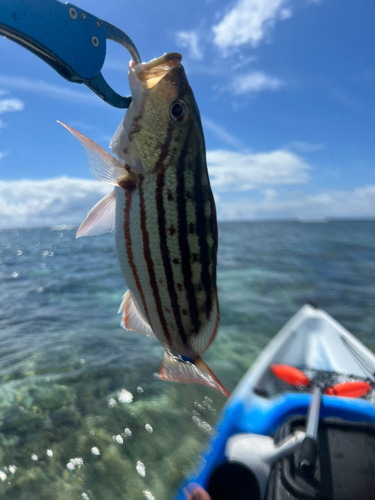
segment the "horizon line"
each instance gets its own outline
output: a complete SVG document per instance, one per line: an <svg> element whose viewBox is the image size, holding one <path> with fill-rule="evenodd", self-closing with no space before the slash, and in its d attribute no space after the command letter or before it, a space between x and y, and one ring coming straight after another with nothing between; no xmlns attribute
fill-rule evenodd
<svg viewBox="0 0 375 500"><path fill-rule="evenodd" d="M271 219L238 219L218 221L218 225L224 224L243 223L270 223L279 222L285 223L296 222L302 224L318 224L334 222L375 222L375 216L370 216L368 217L347 217L343 218L337 217L313 217L309 218L305 217L292 218L278 219L279 218ZM72 230L79 227L79 223L75 224L38 225L29 227L25 226L18 226L0 227L0 232L4 231L19 230L51 229L51 231Z"/></svg>

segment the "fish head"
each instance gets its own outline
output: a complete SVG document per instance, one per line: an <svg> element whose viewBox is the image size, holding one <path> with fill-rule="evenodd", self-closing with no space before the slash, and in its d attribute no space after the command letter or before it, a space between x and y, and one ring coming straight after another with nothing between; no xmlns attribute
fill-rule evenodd
<svg viewBox="0 0 375 500"><path fill-rule="evenodd" d="M132 94L132 102L110 145L113 153L122 161L128 164L132 170L147 174L166 168L177 161L186 136L193 127L203 139L198 108L181 62L182 55L175 53L169 53L147 63L141 63L136 66L132 60L129 66L129 81Z"/></svg>

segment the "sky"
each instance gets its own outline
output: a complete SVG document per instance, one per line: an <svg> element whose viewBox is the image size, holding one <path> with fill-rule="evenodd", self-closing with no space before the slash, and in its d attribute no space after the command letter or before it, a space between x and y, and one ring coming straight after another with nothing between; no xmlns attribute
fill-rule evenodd
<svg viewBox="0 0 375 500"><path fill-rule="evenodd" d="M208 167L220 221L270 219L375 218L375 212L375 17L375 2L368 0L269 0L166 0L161 1L77 0L77 6L115 25L130 36L138 48L144 62L167 52L180 51L185 70L200 109L206 142ZM108 192L108 186L91 178L86 158L80 145L56 120L66 123L108 150L109 142L125 112L109 106L84 86L68 82L40 59L12 41L0 37L0 227L14 227L79 224L97 201ZM125 48L109 41L103 74L112 87L123 95L129 95L126 69L130 57Z"/></svg>

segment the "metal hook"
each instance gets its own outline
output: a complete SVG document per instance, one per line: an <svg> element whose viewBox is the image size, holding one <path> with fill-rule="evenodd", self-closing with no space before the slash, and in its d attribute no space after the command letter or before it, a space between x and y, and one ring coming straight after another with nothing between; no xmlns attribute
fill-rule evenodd
<svg viewBox="0 0 375 500"><path fill-rule="evenodd" d="M130 105L131 97L124 97L115 92L105 80L101 72L106 57L106 40L109 39L121 44L128 50L137 65L141 61L138 51L131 39L124 33L116 27L94 16L71 4L63 4L55 0L14 0L10 2L0 3L0 33L23 46L41 58L67 80L72 82L85 84L105 101L115 107L126 108Z"/></svg>

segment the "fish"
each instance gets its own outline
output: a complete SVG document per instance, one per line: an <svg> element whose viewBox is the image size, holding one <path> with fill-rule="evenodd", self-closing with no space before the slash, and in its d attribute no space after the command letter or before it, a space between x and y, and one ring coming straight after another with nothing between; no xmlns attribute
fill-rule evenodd
<svg viewBox="0 0 375 500"><path fill-rule="evenodd" d="M216 389L228 397L228 392L201 358L216 336L219 324L219 309L216 276L218 237L215 203L210 184L206 161L205 141L198 107L181 62L182 55L172 52L150 61L137 64L133 61L129 62L128 73L132 101L110 144L112 155L88 138L66 125L61 124L76 137L84 148L93 176L100 181L114 186L113 190L94 206L78 230L76 238L114 231L118 262L127 287L119 311L122 315L121 325L126 329L148 336L154 336L166 350L158 376L163 380L198 383Z"/></svg>

